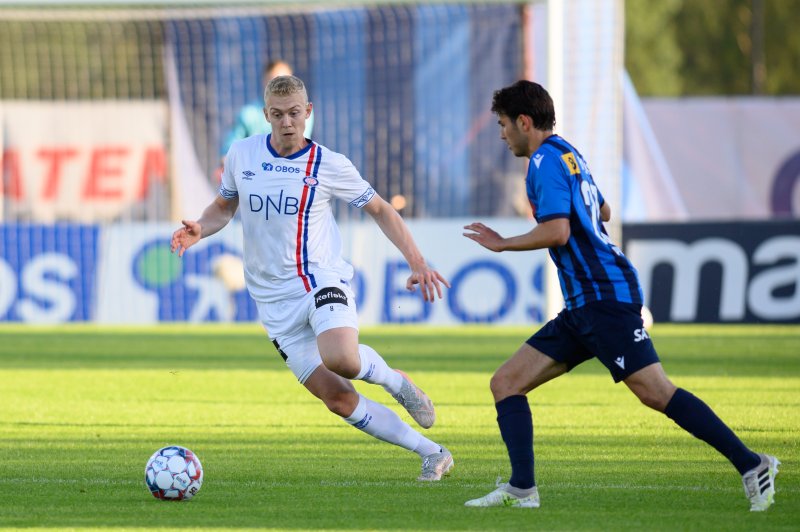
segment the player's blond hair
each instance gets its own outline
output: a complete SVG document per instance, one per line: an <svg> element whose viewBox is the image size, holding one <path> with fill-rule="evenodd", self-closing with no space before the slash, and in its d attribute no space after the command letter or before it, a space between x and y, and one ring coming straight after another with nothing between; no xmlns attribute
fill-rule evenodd
<svg viewBox="0 0 800 532"><path fill-rule="evenodd" d="M304 98L304 103L308 104L308 98L306 88L302 80L295 76L291 75L287 75L285 76L277 76L270 81L265 88L264 95L265 104L270 95L274 94L278 96L287 96L301 92Z"/></svg>

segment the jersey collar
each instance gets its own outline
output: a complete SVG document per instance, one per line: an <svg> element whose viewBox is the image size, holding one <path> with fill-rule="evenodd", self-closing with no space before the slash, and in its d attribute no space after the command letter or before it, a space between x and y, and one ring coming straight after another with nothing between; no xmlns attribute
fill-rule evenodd
<svg viewBox="0 0 800 532"><path fill-rule="evenodd" d="M275 158L283 158L291 160L294 159L299 158L310 150L314 142L309 139L305 139L309 142L305 147L298 151L285 157L277 153L272 147L270 141L271 133L266 136L266 146L271 155Z"/></svg>

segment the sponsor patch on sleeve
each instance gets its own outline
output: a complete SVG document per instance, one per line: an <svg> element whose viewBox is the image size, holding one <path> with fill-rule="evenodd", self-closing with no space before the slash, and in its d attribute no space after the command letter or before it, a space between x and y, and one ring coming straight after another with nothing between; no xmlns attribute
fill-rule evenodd
<svg viewBox="0 0 800 532"><path fill-rule="evenodd" d="M238 192L234 190L231 190L226 188L222 185L220 185L219 190L219 195L223 197L223 198L230 199L236 198L238 196Z"/></svg>
<svg viewBox="0 0 800 532"><path fill-rule="evenodd" d="M315 299L315 303L316 309L326 305L335 304L339 304L348 305L347 295L340 289L336 287L327 287L317 292L314 297Z"/></svg>
<svg viewBox="0 0 800 532"><path fill-rule="evenodd" d="M566 164L569 170L569 174L573 175L580 173L580 169L573 153L566 153L561 157Z"/></svg>
<svg viewBox="0 0 800 532"><path fill-rule="evenodd" d="M375 194L374 188L369 187L362 195L350 202L350 205L354 207L359 208L363 207Z"/></svg>

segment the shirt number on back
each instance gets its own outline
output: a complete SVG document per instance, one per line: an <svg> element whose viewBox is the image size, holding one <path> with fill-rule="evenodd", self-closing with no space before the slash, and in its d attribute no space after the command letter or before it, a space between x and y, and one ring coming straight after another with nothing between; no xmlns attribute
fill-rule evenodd
<svg viewBox="0 0 800 532"><path fill-rule="evenodd" d="M581 180L581 191L583 199L588 211L589 216L591 220L593 231L599 239L611 247L614 252L618 255L622 254L618 247L611 242L610 238L605 232L601 230L600 223L600 207L597 186L587 181Z"/></svg>

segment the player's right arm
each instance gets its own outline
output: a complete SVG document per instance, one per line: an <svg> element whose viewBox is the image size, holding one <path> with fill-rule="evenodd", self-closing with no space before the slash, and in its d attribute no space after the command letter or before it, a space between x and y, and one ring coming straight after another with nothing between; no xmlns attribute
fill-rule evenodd
<svg viewBox="0 0 800 532"><path fill-rule="evenodd" d="M469 233L462 234L493 252L510 251L522 251L558 247L566 244L570 236L569 218L559 217L538 224L529 232L521 235L505 238L492 229L479 222L473 223L464 227Z"/></svg>
<svg viewBox="0 0 800 532"><path fill-rule="evenodd" d="M239 203L238 196L229 199L218 195L215 199L203 212L200 218L196 221L182 220L183 226L174 232L171 241L171 252L178 251L178 255L182 257L184 253L188 248L197 243L200 239L214 234L220 230L231 220L234 215Z"/></svg>
<svg viewBox="0 0 800 532"><path fill-rule="evenodd" d="M478 222L463 227L469 231L462 234L493 252L511 251L524 251L559 247L567 244L571 234L569 215L571 208L571 191L563 161L549 154L543 154L536 164L529 164L529 173L526 179L528 199L535 208L537 224L531 231L520 235L504 238L492 229Z"/></svg>

